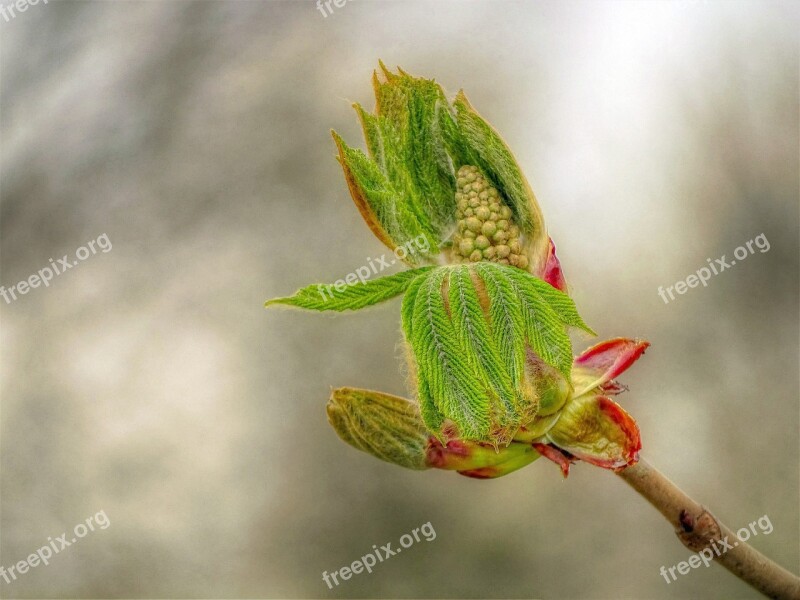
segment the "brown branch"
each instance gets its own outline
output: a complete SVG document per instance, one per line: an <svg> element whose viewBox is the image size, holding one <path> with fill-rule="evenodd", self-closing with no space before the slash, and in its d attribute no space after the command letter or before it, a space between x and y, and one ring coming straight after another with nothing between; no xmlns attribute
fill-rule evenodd
<svg viewBox="0 0 800 600"><path fill-rule="evenodd" d="M737 576L770 598L789 600L800 600L800 578L775 563L750 546L738 539L735 533L717 519L704 507L693 500L671 481L644 460L640 460L636 465L618 471L619 476L654 506L673 526L679 539L686 547L697 553L707 548L714 554L713 559ZM732 547L728 549L720 540L727 540Z"/></svg>

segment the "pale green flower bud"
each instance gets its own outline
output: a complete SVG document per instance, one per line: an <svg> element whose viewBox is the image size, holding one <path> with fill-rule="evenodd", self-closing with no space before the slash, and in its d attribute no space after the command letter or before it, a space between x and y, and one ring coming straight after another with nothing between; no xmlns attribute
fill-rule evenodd
<svg viewBox="0 0 800 600"><path fill-rule="evenodd" d="M475 240L475 247L478 249L483 250L487 249L490 245L488 238L483 235L478 235Z"/></svg>
<svg viewBox="0 0 800 600"><path fill-rule="evenodd" d="M465 225L469 230L477 233L481 230L482 224L478 218L474 217L471 217L466 219Z"/></svg>
<svg viewBox="0 0 800 600"><path fill-rule="evenodd" d="M482 260L510 264L519 268L528 269L527 249L520 241L518 236L519 228L511 221L513 213L500 194L483 175L478 168L472 165L464 165L458 171L457 178L456 205L457 230L451 239L450 246L454 252L453 257L457 262L464 260L475 262ZM508 243L511 231L517 231L513 246ZM473 243L466 242L473 238Z"/></svg>
<svg viewBox="0 0 800 600"><path fill-rule="evenodd" d="M475 250L473 240L466 238L468 239L463 239L459 245L459 250L462 256L469 256L473 252L474 248Z"/></svg>

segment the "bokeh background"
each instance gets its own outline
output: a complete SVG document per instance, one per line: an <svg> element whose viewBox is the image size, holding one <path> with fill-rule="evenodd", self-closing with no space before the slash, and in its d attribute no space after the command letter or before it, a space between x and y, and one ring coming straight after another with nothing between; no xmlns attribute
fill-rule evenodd
<svg viewBox="0 0 800 600"><path fill-rule="evenodd" d="M497 481L477 481L442 472L411 473L343 445L326 422L324 406L332 386L351 385L405 394L399 339L399 301L361 313L336 316L263 310L263 301L310 283L336 280L385 250L362 223L348 196L328 131L333 127L358 146L361 133L350 102L372 106L370 76L379 59L441 82L452 95L460 88L508 140L536 191L578 305L602 338L620 335L647 337L653 348L623 379L631 388L620 400L641 424L645 457L735 529L767 514L775 529L752 544L794 572L800 570L798 331L798 4L763 2L541 2L351 1L324 18L313 2L131 1L49 1L0 23L0 283L8 287L105 232L114 246L10 304L0 301L2 400L0 564L9 566L103 509L111 523L10 584L0 581L2 597L33 598L753 598L755 593L720 567L696 570L667 586L658 571L689 557L664 520L612 473L579 463L566 481L546 460ZM329 591L321 577L430 520L438 536ZM657 292L763 232L769 247L665 306ZM576 350L593 342L576 335Z"/></svg>

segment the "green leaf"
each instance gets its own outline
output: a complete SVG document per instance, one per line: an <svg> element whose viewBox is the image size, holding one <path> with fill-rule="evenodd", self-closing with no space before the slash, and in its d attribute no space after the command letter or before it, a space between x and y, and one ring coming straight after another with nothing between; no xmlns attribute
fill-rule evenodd
<svg viewBox="0 0 800 600"><path fill-rule="evenodd" d="M420 364L413 352L414 348L412 341L414 333L413 322L413 314L417 296L421 287L426 281L426 277L422 276L413 280L407 289L404 295L401 310L401 323L406 341L411 346L414 371L417 387L418 400L423 421L433 432L439 432L444 420L444 416L437 408L430 390L430 386L427 379L427 364Z"/></svg>
<svg viewBox="0 0 800 600"><path fill-rule="evenodd" d="M375 162L384 173L385 171L385 160L383 148L383 142L379 124L378 117L369 113L359 104L355 103L353 106L357 113L360 119L370 157Z"/></svg>
<svg viewBox="0 0 800 600"><path fill-rule="evenodd" d="M417 382L418 400L420 407L420 414L426 426L439 437L445 418L437 406L431 391L425 370L417 373Z"/></svg>
<svg viewBox="0 0 800 600"><path fill-rule="evenodd" d="M543 217L534 195L514 156L500 135L473 108L461 90L455 99L456 119L460 135L456 140L459 153L466 156L463 160L469 160L480 168L508 200L511 207L522 230L536 238L546 237Z"/></svg>
<svg viewBox="0 0 800 600"><path fill-rule="evenodd" d="M534 418L540 409L542 385L529 370L527 363L528 348L552 368L553 375L568 386L572 361L572 350L565 326L572 325L586 327L568 297L520 268L479 261L475 264L436 267L409 284L401 310L403 332L412 350L421 415L427 427L434 432L441 433L446 418L457 424L459 438L476 440L489 440L496 444L507 442L518 427Z"/></svg>
<svg viewBox="0 0 800 600"><path fill-rule="evenodd" d="M533 278L532 284L540 295L558 315L565 324L576 327L592 335L598 335L583 320L578 313L573 299L543 280L537 278Z"/></svg>
<svg viewBox="0 0 800 600"><path fill-rule="evenodd" d="M456 118L456 113L450 106L442 107L438 114L438 129L441 133L446 150L453 164L455 172L463 165L473 165L476 161L473 157L474 153L471 150L466 140L460 131Z"/></svg>
<svg viewBox="0 0 800 600"><path fill-rule="evenodd" d="M463 354L479 375L485 388L490 391L499 400L499 404L492 407L493 421L502 428L513 424L519 404L511 377L490 330L471 276L471 269L466 266L458 266L451 270L449 277L449 304L452 317L461 346Z"/></svg>
<svg viewBox="0 0 800 600"><path fill-rule="evenodd" d="M443 284L450 271L449 267L440 267L427 274L416 295L413 312L413 328L411 342L421 380L428 388L420 390L421 400L430 398L442 415L453 420L459 426L460 434L467 439L487 439L491 426L489 401L485 390L473 367L464 355L456 330L448 315L442 291ZM442 424L426 420L426 425L433 430L438 430ZM431 417L422 409L423 420Z"/></svg>
<svg viewBox="0 0 800 600"><path fill-rule="evenodd" d="M573 360L571 342L565 330L565 324L559 315L540 294L535 284L536 278L520 269L512 267L501 267L510 280L523 311L525 326L525 337L534 352L548 364L555 367L569 380Z"/></svg>
<svg viewBox="0 0 800 600"><path fill-rule="evenodd" d="M401 147L400 151L411 177L413 186L421 200L422 207L430 217L433 224L439 229L452 222L455 210L455 179L439 126L437 113L447 108L447 101L440 86L433 81L402 75L398 84L405 92L406 113L403 120L395 125L400 134Z"/></svg>
<svg viewBox="0 0 800 600"><path fill-rule="evenodd" d="M526 354L524 332L525 322L521 307L515 295L515 290L509 280L488 263L479 262L474 267L484 283L490 306L490 320L492 332L497 342L502 361L510 375L515 388L520 386L523 377Z"/></svg>
<svg viewBox="0 0 800 600"><path fill-rule="evenodd" d="M339 159L346 173L354 200L375 234L392 249L406 244L421 237L429 239L427 246L432 254L436 253L440 240L435 235L427 217L413 202L409 202L401 169L393 182L376 162L367 157L362 151L350 147L336 132L331 132L339 150ZM392 146L383 138L382 142L374 139L369 143L376 144L386 161L390 161ZM404 259L412 265L420 261L417 253L408 253ZM372 223L373 217L377 220L379 227ZM375 131L369 130L375 136Z"/></svg>
<svg viewBox="0 0 800 600"><path fill-rule="evenodd" d="M316 284L302 288L291 296L272 299L266 302L264 306L283 305L318 311L335 311L356 310L385 301L403 293L416 279L434 267L421 267L372 280L359 281L349 284L339 285L339 289L332 285Z"/></svg>
<svg viewBox="0 0 800 600"><path fill-rule="evenodd" d="M357 186L364 188L362 194L374 209L383 228L398 245L423 233L430 237L434 254L455 216L455 179L451 162L447 154L439 114L450 110L444 92L435 81L413 77L401 71L397 74L391 73L381 62L381 67L385 81L381 81L376 72L373 81L377 103L376 115L368 113L358 104L354 105L362 125L370 157L359 156L337 137L341 157L354 174Z"/></svg>

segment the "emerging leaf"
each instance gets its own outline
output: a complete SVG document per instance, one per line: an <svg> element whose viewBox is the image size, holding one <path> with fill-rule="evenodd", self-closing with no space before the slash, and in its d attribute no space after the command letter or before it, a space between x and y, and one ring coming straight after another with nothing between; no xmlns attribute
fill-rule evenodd
<svg viewBox="0 0 800 600"><path fill-rule="evenodd" d="M582 330L591 335L597 335L582 319L578 313L574 301L565 293L557 289L548 283L538 278L528 276L526 273L522 273L511 271L511 276L519 282L527 282L522 285L531 285L536 291L550 306L557 314L560 319L567 325L575 327Z"/></svg>
<svg viewBox="0 0 800 600"><path fill-rule="evenodd" d="M432 80L413 77L401 70L394 74L380 62L381 74L374 73L373 83L376 99L376 113L371 114L358 104L353 104L363 129L369 156L349 146L333 131L340 161L354 202L373 233L391 250L423 234L430 240L430 256L406 256L408 264L418 264L420 257L431 262L441 246L449 249L447 260L491 260L529 270L562 290L566 288L536 198L509 148L495 130L473 109L462 90L450 106L441 86ZM467 219L477 222L472 210L487 213L481 220L481 231L465 225ZM477 207L478 191L484 206ZM457 219L457 231L452 235Z"/></svg>
<svg viewBox="0 0 800 600"><path fill-rule="evenodd" d="M309 310L324 311L335 311L356 310L388 300L403 293L415 279L434 268L432 267L420 267L373 280L357 281L351 284L337 285L329 285L317 284L301 288L293 296L271 299L266 302L264 306L285 305Z"/></svg>
<svg viewBox="0 0 800 600"><path fill-rule="evenodd" d="M520 426L532 421L544 402L548 415L562 406L569 392L569 376L572 365L571 343L565 329L568 324L587 328L567 296L520 269L486 262L435 268L412 282L405 295L402 310L403 329L412 353L412 367L416 377L422 418L431 431L442 433L446 418L456 424L461 439L490 441L496 444L508 443ZM543 378L544 368L534 369L531 365L536 359L553 372ZM525 356L532 352L531 361Z"/></svg>
<svg viewBox="0 0 800 600"><path fill-rule="evenodd" d="M477 165L489 179L503 194L508 201L523 232L527 235L533 272L539 275L546 263L549 246L549 239L547 235L543 216L532 190L514 156L505 142L486 120L472 107L462 89L458 94L454 103L457 129L450 139L451 151L461 158L462 163L456 163L456 167L466 164Z"/></svg>
<svg viewBox="0 0 800 600"><path fill-rule="evenodd" d="M570 341L564 329L564 325L572 325L571 320L561 317L565 310L570 315L569 305L575 311L574 304L569 297L543 282L541 283L552 291L553 295L541 294L542 286L538 284L536 278L518 269L506 268L506 275L509 279L516 298L521 305L524 317L524 335L534 353L546 363L554 367L568 379L572 364L572 351ZM555 301L562 305L557 311L551 303ZM578 316L578 322L582 322Z"/></svg>
<svg viewBox="0 0 800 600"><path fill-rule="evenodd" d="M403 180L392 181L382 169L359 150L351 148L333 131L333 136L339 152L338 159L342 166L353 200L369 227L384 244L393 251L398 247L422 236L428 239L427 247L431 248L434 254L440 242L426 215L417 204L408 200L414 198L406 193ZM403 259L410 264L417 264L417 255L409 254ZM383 152L391 153L390 145L382 144Z"/></svg>
<svg viewBox="0 0 800 600"><path fill-rule="evenodd" d="M449 268L441 267L431 271L416 291L416 295L408 294L404 297L404 306L413 302L411 337L406 333L413 350L417 365L417 375L421 382L419 397L422 415L430 429L435 430L441 426L441 414L457 423L463 438L469 439L488 439L492 427L490 400L475 367L465 355L454 323L449 316L442 291L446 279L449 283ZM430 423L431 415L436 415Z"/></svg>
<svg viewBox="0 0 800 600"><path fill-rule="evenodd" d="M484 314L472 275L472 270L465 266L451 268L449 275L449 307L452 321L458 324L456 331L463 355L471 364L478 365L483 376L481 384L497 398L494 407L493 421L503 428L515 425L515 415L525 410L524 401L517 399L511 376L491 332L488 320Z"/></svg>
<svg viewBox="0 0 800 600"><path fill-rule="evenodd" d="M333 391L327 406L328 419L341 439L356 448L386 461L408 468L421 470L428 468L426 453L429 437L420 417L417 405L407 399L374 391L351 388L340 388Z"/></svg>
<svg viewBox="0 0 800 600"><path fill-rule="evenodd" d="M438 114L449 109L443 89L435 81L411 76L401 70L396 76L380 63L386 82L381 82L376 73L373 79L377 104L377 118L383 133L384 169L395 182L401 180L400 172L406 171L408 177L406 187L414 203L418 204L429 218L435 229L440 230L453 220L455 180L451 164L446 152Z"/></svg>

